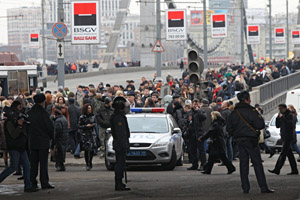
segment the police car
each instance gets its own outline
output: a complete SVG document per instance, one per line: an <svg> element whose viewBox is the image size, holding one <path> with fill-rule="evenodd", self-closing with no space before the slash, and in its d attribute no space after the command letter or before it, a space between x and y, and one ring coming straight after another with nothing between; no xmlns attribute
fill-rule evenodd
<svg viewBox="0 0 300 200"><path fill-rule="evenodd" d="M280 134L280 129L276 127L276 119L278 114L274 114L274 115L268 125L268 128L267 128L269 131L271 136L269 138L265 139L266 144L271 148L274 149L272 150L279 149L279 151L282 147L282 142ZM298 121L296 125L297 143L297 144L300 148L300 115L297 116Z"/></svg>
<svg viewBox="0 0 300 200"><path fill-rule="evenodd" d="M165 108L135 108L131 110L131 114L126 114L131 135L130 138L130 150L126 156L126 161L127 165L161 165L166 170L173 170L177 164L177 166L182 166L184 153L183 148L183 140L181 131L173 117L169 114L163 113ZM105 160L106 168L109 170L114 170L114 166L116 161L115 157L115 153L113 149L113 140L112 136L106 142Z"/></svg>

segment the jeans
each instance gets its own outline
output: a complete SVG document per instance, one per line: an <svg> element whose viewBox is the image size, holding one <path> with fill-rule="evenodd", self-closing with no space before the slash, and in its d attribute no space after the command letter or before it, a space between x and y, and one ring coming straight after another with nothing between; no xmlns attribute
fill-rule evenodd
<svg viewBox="0 0 300 200"><path fill-rule="evenodd" d="M77 146L74 153L74 156L80 156L80 144L77 144Z"/></svg>
<svg viewBox="0 0 300 200"><path fill-rule="evenodd" d="M28 156L26 151L20 152L21 151L9 150L8 152L10 156L10 165L8 168L4 169L0 175L0 184L4 180L10 175L16 171L18 167L19 161L21 161L23 168L23 172L25 189L28 189L32 187L30 179L30 166Z"/></svg>
<svg viewBox="0 0 300 200"><path fill-rule="evenodd" d="M300 149L297 144L297 142L293 142L292 147L300 156Z"/></svg>
<svg viewBox="0 0 300 200"><path fill-rule="evenodd" d="M225 141L226 143L226 156L231 163L233 159L233 152L232 141L232 137L226 137Z"/></svg>

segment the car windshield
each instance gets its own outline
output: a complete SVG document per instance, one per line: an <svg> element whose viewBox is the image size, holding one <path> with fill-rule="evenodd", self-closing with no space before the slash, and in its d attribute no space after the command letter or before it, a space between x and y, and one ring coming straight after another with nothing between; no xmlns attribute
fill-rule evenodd
<svg viewBox="0 0 300 200"><path fill-rule="evenodd" d="M129 128L131 133L167 133L169 130L167 120L166 118L158 117L128 117L128 122Z"/></svg>
<svg viewBox="0 0 300 200"><path fill-rule="evenodd" d="M270 121L270 126L276 126L276 119L277 115L274 117L273 118L271 122ZM300 115L297 115L297 124L295 125L300 125Z"/></svg>

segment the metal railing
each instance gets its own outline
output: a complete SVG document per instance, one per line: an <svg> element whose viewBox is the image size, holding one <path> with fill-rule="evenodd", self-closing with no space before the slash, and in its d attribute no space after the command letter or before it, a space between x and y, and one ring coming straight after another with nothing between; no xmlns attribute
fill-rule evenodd
<svg viewBox="0 0 300 200"><path fill-rule="evenodd" d="M253 90L259 90L260 96L260 102L262 103L266 101L268 101L275 97L282 95L282 93L286 93L287 91L292 89L299 85L300 85L300 71L299 71L283 77L281 77L273 81L269 82L257 87L253 88Z"/></svg>

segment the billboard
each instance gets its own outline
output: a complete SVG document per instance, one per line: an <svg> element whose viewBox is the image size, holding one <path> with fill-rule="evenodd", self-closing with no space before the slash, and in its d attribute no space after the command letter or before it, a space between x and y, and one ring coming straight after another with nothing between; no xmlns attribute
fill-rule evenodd
<svg viewBox="0 0 300 200"><path fill-rule="evenodd" d="M29 36L29 46L32 48L39 48L39 33L30 33Z"/></svg>
<svg viewBox="0 0 300 200"><path fill-rule="evenodd" d="M173 9L171 10L167 10L166 13L166 40L185 40L187 39L186 26L186 10L178 9L178 10Z"/></svg>
<svg viewBox="0 0 300 200"><path fill-rule="evenodd" d="M276 44L285 43L285 29L283 28L276 28L274 29L275 31L275 42Z"/></svg>
<svg viewBox="0 0 300 200"><path fill-rule="evenodd" d="M212 14L211 17L211 37L214 38L222 38L227 37L227 15L223 13L219 14Z"/></svg>
<svg viewBox="0 0 300 200"><path fill-rule="evenodd" d="M95 0L93 1L72 1L71 3L72 27L72 44L99 44L100 42L100 22L99 1Z"/></svg>
<svg viewBox="0 0 300 200"><path fill-rule="evenodd" d="M260 44L260 26L258 25L248 25L247 28L247 44Z"/></svg>
<svg viewBox="0 0 300 200"><path fill-rule="evenodd" d="M298 30L292 30L291 33L292 34L291 38L291 42L294 44L300 44L300 31Z"/></svg>
<svg viewBox="0 0 300 200"><path fill-rule="evenodd" d="M203 25L204 21L204 15L203 10L191 10L190 14L191 18L191 24L192 26ZM211 25L211 15L215 13L227 13L227 10L207 10L206 13L206 21L207 25Z"/></svg>

